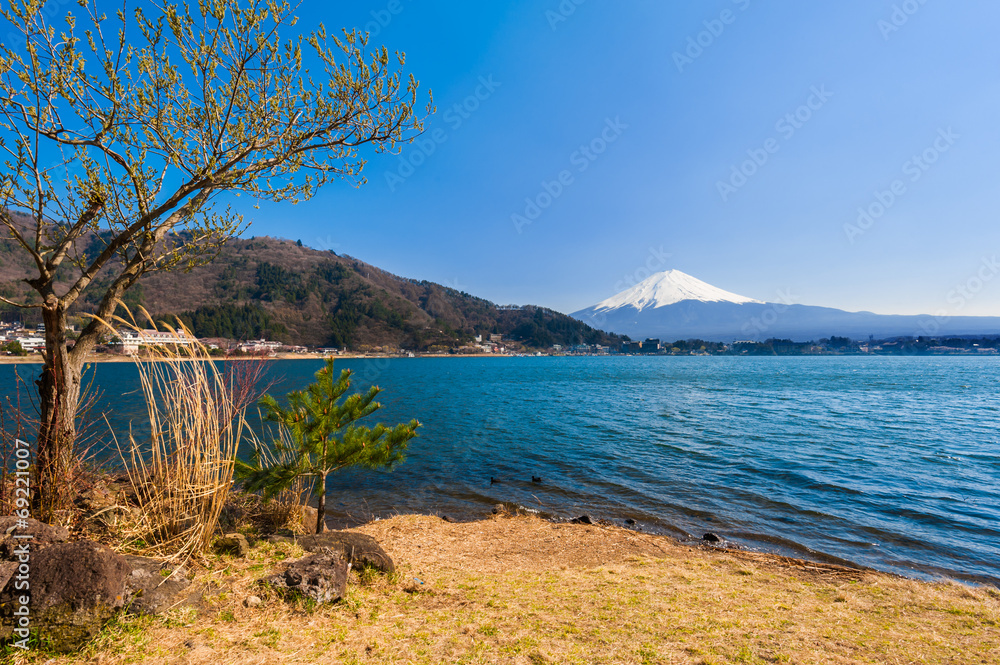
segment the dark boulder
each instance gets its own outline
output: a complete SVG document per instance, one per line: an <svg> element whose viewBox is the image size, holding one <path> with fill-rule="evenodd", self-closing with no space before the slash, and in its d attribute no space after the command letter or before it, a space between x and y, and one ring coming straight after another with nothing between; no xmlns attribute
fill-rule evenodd
<svg viewBox="0 0 1000 665"><path fill-rule="evenodd" d="M588 515L585 514L571 520L571 523L578 524L591 525L595 524L594 523L593 519Z"/></svg>
<svg viewBox="0 0 1000 665"><path fill-rule="evenodd" d="M393 573L395 570L393 561L374 538L365 534L347 531L329 531L322 534L300 536L296 538L296 542L308 552L324 552L340 554L350 563L356 566L361 565L370 566L386 573Z"/></svg>
<svg viewBox="0 0 1000 665"><path fill-rule="evenodd" d="M278 589L286 592L297 593L321 603L331 603L341 599L346 592L349 564L346 558L339 553L324 552L312 555L292 562L281 572L264 580Z"/></svg>
<svg viewBox="0 0 1000 665"><path fill-rule="evenodd" d="M50 544L30 556L30 628L56 652L76 651L96 635L104 625L125 603L125 581L130 570L125 558L97 542L83 541ZM16 608L20 608L19 599L25 592L15 588L18 579L15 575L0 592L0 641L23 637L14 631L17 626Z"/></svg>
<svg viewBox="0 0 1000 665"><path fill-rule="evenodd" d="M125 559L131 570L125 581L125 603L128 613L138 615L159 615L174 607L190 604L194 599L188 592L191 582L189 572L182 566L177 566L167 561L138 556L125 555Z"/></svg>
<svg viewBox="0 0 1000 665"><path fill-rule="evenodd" d="M15 573L19 564L17 550L23 543L29 543L32 555L55 543L60 543L68 541L70 535L67 529L47 524L30 518L23 520L10 516L0 517L0 591L4 588ZM19 522L23 525L18 526Z"/></svg>
<svg viewBox="0 0 1000 665"><path fill-rule="evenodd" d="M70 536L68 530L62 527L54 526L32 519L21 520L11 516L0 517L0 560L9 561L15 558L14 548L24 541L30 542L32 552L37 552L52 544L67 542ZM15 538L15 536L30 536L30 538ZM24 526L18 526L18 522L24 522Z"/></svg>
<svg viewBox="0 0 1000 665"><path fill-rule="evenodd" d="M703 535L702 540L709 543L720 543L724 540L715 533L709 532Z"/></svg>

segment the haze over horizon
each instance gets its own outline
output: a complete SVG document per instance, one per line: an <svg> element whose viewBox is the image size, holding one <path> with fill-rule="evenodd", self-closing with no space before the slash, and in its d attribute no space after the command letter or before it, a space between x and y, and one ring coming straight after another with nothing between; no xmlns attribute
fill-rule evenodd
<svg viewBox="0 0 1000 665"><path fill-rule="evenodd" d="M368 28L374 44L403 51L423 90L433 89L437 109L419 142L403 147L403 155L370 158L361 189L333 183L301 206L262 204L258 211L238 199L252 225L246 235L277 235L354 256L402 276L435 281L501 303L534 303L567 313L588 307L659 271L677 269L727 291L769 302L787 294L797 303L890 314L1000 315L998 203L993 192L997 176L1000 46L993 34L1000 7L984 0L954 4L909 0L776 7L751 0L721 0L680 7L647 1L609 5L579 0L522 1L481 7L442 1L429 7L407 0L363 1L336 8L311 0L301 4L298 32L322 22L330 29Z"/></svg>

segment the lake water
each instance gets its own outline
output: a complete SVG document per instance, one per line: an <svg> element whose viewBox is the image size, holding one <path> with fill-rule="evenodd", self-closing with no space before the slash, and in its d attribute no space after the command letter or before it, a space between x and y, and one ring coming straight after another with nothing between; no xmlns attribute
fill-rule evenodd
<svg viewBox="0 0 1000 665"><path fill-rule="evenodd" d="M328 502L335 522L348 523L399 512L426 512L465 518L482 517L496 502L512 502L554 517L591 516L619 521L633 518L641 529L695 539L709 530L743 546L820 560L845 561L912 576L952 578L1000 584L1000 359L951 357L888 358L884 357L570 357L564 358L513 358L338 360L336 367L355 369L355 389L378 383L384 389L379 420L393 423L416 418L424 424L404 463L391 473L348 471L332 478ZM131 418L141 422L142 406L134 366L126 363L96 365L96 376L113 426L124 433ZM298 360L269 363L274 395L305 386L322 362ZM14 367L0 366L0 394L11 394ZM20 366L22 376L33 376L38 367Z"/></svg>

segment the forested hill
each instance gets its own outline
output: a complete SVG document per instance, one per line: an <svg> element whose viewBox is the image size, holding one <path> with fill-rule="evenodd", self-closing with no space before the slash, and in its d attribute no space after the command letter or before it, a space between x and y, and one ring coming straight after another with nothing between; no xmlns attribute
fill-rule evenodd
<svg viewBox="0 0 1000 665"><path fill-rule="evenodd" d="M231 240L213 262L187 273L172 272L147 275L125 297L129 306L140 304L159 318L180 314L198 336L246 339L265 337L293 344L345 347L361 351L375 346L419 350L454 348L471 341L475 335L499 334L533 348L546 348L554 344L618 344L622 338L600 332L574 319L548 309L529 306L514 310L499 309L489 301L434 283L398 277L349 256L312 249L293 241L265 237ZM24 293L27 286L19 282L31 268L10 241L0 242L0 291L9 295ZM95 306L98 292L93 290L78 310L85 311Z"/></svg>

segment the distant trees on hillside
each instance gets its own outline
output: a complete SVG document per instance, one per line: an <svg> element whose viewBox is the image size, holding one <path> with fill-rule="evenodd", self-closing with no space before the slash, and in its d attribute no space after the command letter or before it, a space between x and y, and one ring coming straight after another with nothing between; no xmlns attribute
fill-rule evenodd
<svg viewBox="0 0 1000 665"><path fill-rule="evenodd" d="M501 322L510 322L515 323L506 336L519 341L530 347L547 348L555 344L569 345L584 344L618 344L623 340L619 337L598 331L575 319L541 307L526 307L519 310L502 310L498 317Z"/></svg>
<svg viewBox="0 0 1000 665"><path fill-rule="evenodd" d="M311 291L315 290L315 286L304 282L301 276L279 265L272 264L268 262L262 262L257 265L256 276L257 290L253 297L263 300L284 300L290 303L294 303L306 299Z"/></svg>
<svg viewBox="0 0 1000 665"><path fill-rule="evenodd" d="M195 336L202 338L211 337L245 340L264 338L281 341L287 332L286 326L274 319L273 315L258 304L250 303L242 305L226 304L216 306L203 306L192 312L181 313L179 317Z"/></svg>

